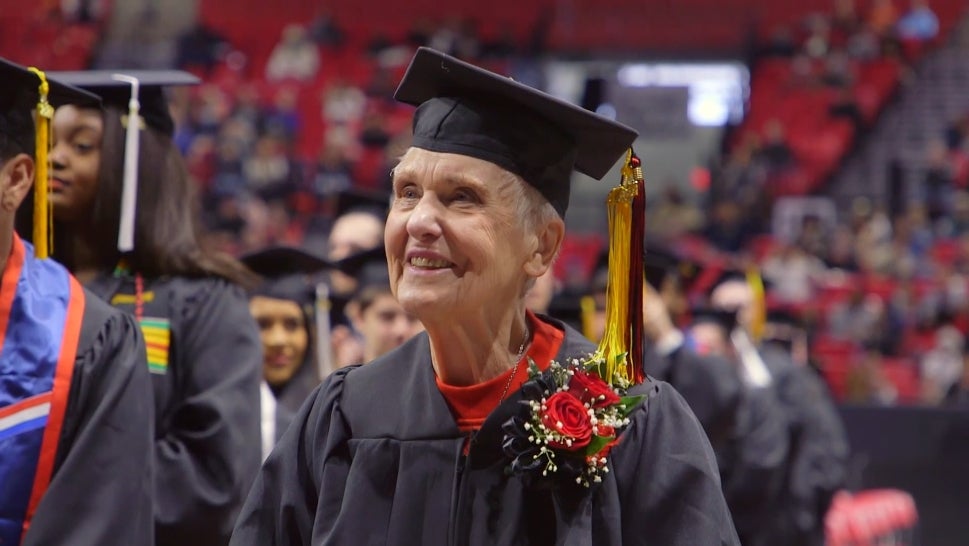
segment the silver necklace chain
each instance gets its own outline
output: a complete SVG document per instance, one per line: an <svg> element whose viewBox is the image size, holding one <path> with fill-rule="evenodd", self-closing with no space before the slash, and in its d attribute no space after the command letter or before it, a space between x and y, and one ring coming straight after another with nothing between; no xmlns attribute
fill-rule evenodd
<svg viewBox="0 0 969 546"><path fill-rule="evenodd" d="M530 332L526 323L525 335L519 348L514 367L510 375L499 400L499 403L503 401L513 381L517 374L517 371L520 365L525 348L530 338Z"/></svg>

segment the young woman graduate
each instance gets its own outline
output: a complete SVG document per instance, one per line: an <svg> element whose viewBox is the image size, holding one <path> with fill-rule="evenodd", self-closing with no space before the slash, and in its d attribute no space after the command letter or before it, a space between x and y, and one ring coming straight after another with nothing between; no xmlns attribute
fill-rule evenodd
<svg viewBox="0 0 969 546"><path fill-rule="evenodd" d="M155 471L155 537L157 545L225 544L245 494L260 463L259 397L261 350L258 331L249 313L247 297L238 284L251 274L233 258L200 249L190 185L184 162L172 142L173 125L162 86L197 83L196 78L184 72L79 72L58 74L63 80L95 93L103 100L104 108L59 107L53 120L51 199L55 224L53 253L94 293L137 318L145 335L156 410Z"/></svg>
<svg viewBox="0 0 969 546"><path fill-rule="evenodd" d="M625 337L622 324L636 324L617 311L609 341L598 348L559 321L525 311L525 295L530 284L547 270L562 242L572 168L600 179L635 140L635 131L505 78L423 47L418 51L396 93L397 100L416 105L413 143L393 173L394 198L384 234L392 288L401 305L424 324L426 331L369 364L332 373L298 414L256 480L233 534L234 545L354 544L473 545L495 544L702 545L739 544L721 491L716 463L705 434L682 398L668 384L642 379L619 350L643 343ZM616 293L637 293L616 275ZM630 244L628 227L616 230ZM623 172L636 171L633 157Z"/></svg>
<svg viewBox="0 0 969 546"><path fill-rule="evenodd" d="M99 98L46 78L43 74L0 59L0 176L0 456L0 545L55 546L78 544L128 545L152 543L152 447L154 423L144 341L134 320L81 287L62 265L47 257L47 158L49 117L55 104L79 103L97 107ZM35 229L36 249L14 231L15 213L34 185L40 212ZM37 128L30 112L37 109Z"/></svg>

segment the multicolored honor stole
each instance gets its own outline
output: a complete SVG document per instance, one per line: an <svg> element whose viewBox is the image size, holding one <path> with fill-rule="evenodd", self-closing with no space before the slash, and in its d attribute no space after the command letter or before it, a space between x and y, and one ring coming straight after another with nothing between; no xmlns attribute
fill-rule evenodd
<svg viewBox="0 0 969 546"><path fill-rule="evenodd" d="M160 375L166 374L168 365L171 340L171 331L170 320L165 317L146 317L143 312L144 304L153 302L155 298L155 292L143 290L143 278L135 273L135 294L118 293L112 296L110 300L111 305L117 307L132 306L134 314L139 324L146 342L147 358L150 373ZM115 277L131 277L131 272L123 260L117 266L114 272Z"/></svg>
<svg viewBox="0 0 969 546"><path fill-rule="evenodd" d="M48 486L52 475L70 390L85 303L84 293L79 283L59 264L51 260L35 259L32 247L15 235L12 250L0 280L0 490L0 545L19 545L26 534L35 511Z"/></svg>

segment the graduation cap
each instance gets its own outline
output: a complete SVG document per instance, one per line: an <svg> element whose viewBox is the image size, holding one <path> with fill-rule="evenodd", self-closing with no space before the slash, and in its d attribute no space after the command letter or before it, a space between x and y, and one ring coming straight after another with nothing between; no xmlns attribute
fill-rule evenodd
<svg viewBox="0 0 969 546"><path fill-rule="evenodd" d="M139 103L138 114L146 125L170 136L174 133L174 122L170 114L167 100L163 90L168 87L199 84L201 80L191 73L178 70L96 70L94 71L74 71L52 72L51 76L91 92L99 96L105 105L128 111L130 107L130 103L134 98Z"/></svg>
<svg viewBox="0 0 969 546"><path fill-rule="evenodd" d="M48 195L48 156L50 124L54 107L69 104L79 104L87 106L97 106L100 102L97 96L48 77L41 71L35 68L27 68L0 57L0 78L4 83L0 88L0 151L0 163L19 153L28 153L35 158L34 210L34 227L33 240L37 257L43 258L48 255L49 232L48 225L50 218ZM31 111L36 111L36 121L32 115Z"/></svg>
<svg viewBox="0 0 969 546"><path fill-rule="evenodd" d="M695 325L698 324L713 324L721 327L726 338L729 339L731 333L738 325L738 310L727 310L706 306L699 306L691 309L691 323Z"/></svg>
<svg viewBox="0 0 969 546"><path fill-rule="evenodd" d="M596 309L595 297L589 294L570 292L564 292L555 295L550 303L547 314L552 317L568 324L590 339L594 337L591 323L592 317Z"/></svg>
<svg viewBox="0 0 969 546"><path fill-rule="evenodd" d="M395 94L396 100L418 107L413 120L413 146L436 152L461 154L490 162L520 176L542 194L563 217L568 206L571 174L573 169L600 180L632 144L638 134L633 129L504 77L429 48L422 47L417 50Z"/></svg>
<svg viewBox="0 0 969 546"><path fill-rule="evenodd" d="M352 212L363 212L375 215L382 219L386 218L390 203L391 196L388 192L356 187L351 187L334 194L331 198L332 205L331 214L334 219Z"/></svg>
<svg viewBox="0 0 969 546"><path fill-rule="evenodd" d="M697 261L681 257L667 247L653 243L648 243L645 247L644 263L645 279L652 287L658 290L662 287L664 279L671 275L676 278L683 292L689 292L694 282L698 280L703 272L703 267Z"/></svg>
<svg viewBox="0 0 969 546"><path fill-rule="evenodd" d="M99 96L105 106L120 109L128 114L121 119L126 125L125 151L121 213L119 224L118 249L123 253L134 250L134 224L137 187L139 132L144 125L171 137L174 131L174 122L171 117L164 91L165 87L197 84L201 81L191 73L177 70L99 70L95 71L76 71L51 73L61 80L91 92Z"/></svg>
<svg viewBox="0 0 969 546"><path fill-rule="evenodd" d="M311 304L315 297L315 288L308 278L312 275L333 266L329 261L299 248L284 246L275 246L241 256L240 261L261 277L263 282L252 291L252 295L258 295L292 301L302 305Z"/></svg>

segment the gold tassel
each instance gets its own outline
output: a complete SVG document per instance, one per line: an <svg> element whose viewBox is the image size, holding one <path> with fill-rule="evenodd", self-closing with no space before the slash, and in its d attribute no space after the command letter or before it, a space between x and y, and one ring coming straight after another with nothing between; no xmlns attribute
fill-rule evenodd
<svg viewBox="0 0 969 546"><path fill-rule="evenodd" d="M596 310L595 297L587 295L582 297L580 300L580 311L582 332L585 337L590 340L599 341L594 339L595 335L594 328L594 319Z"/></svg>
<svg viewBox="0 0 969 546"><path fill-rule="evenodd" d="M36 106L35 141L35 162L33 240L36 258L47 258L52 248L53 225L52 211L49 201L49 180L50 123L54 113L54 108L48 101L49 85L44 72L34 67L27 68L39 78L40 84L38 89L39 99Z"/></svg>
<svg viewBox="0 0 969 546"><path fill-rule="evenodd" d="M633 378L627 365L631 337L629 300L630 288L629 270L631 255L631 240L633 228L633 214L632 203L639 190L633 175L634 168L631 164L632 150L627 153L621 184L610 191L606 201L609 237L608 271L605 332L591 358L596 363L599 376L610 385L625 387L631 384Z"/></svg>
<svg viewBox="0 0 969 546"><path fill-rule="evenodd" d="M746 277L752 295L751 313L751 319L749 327L749 332L754 343L758 343L762 338L764 332L766 321L766 300L765 289L762 278L755 267L751 267L747 270Z"/></svg>

